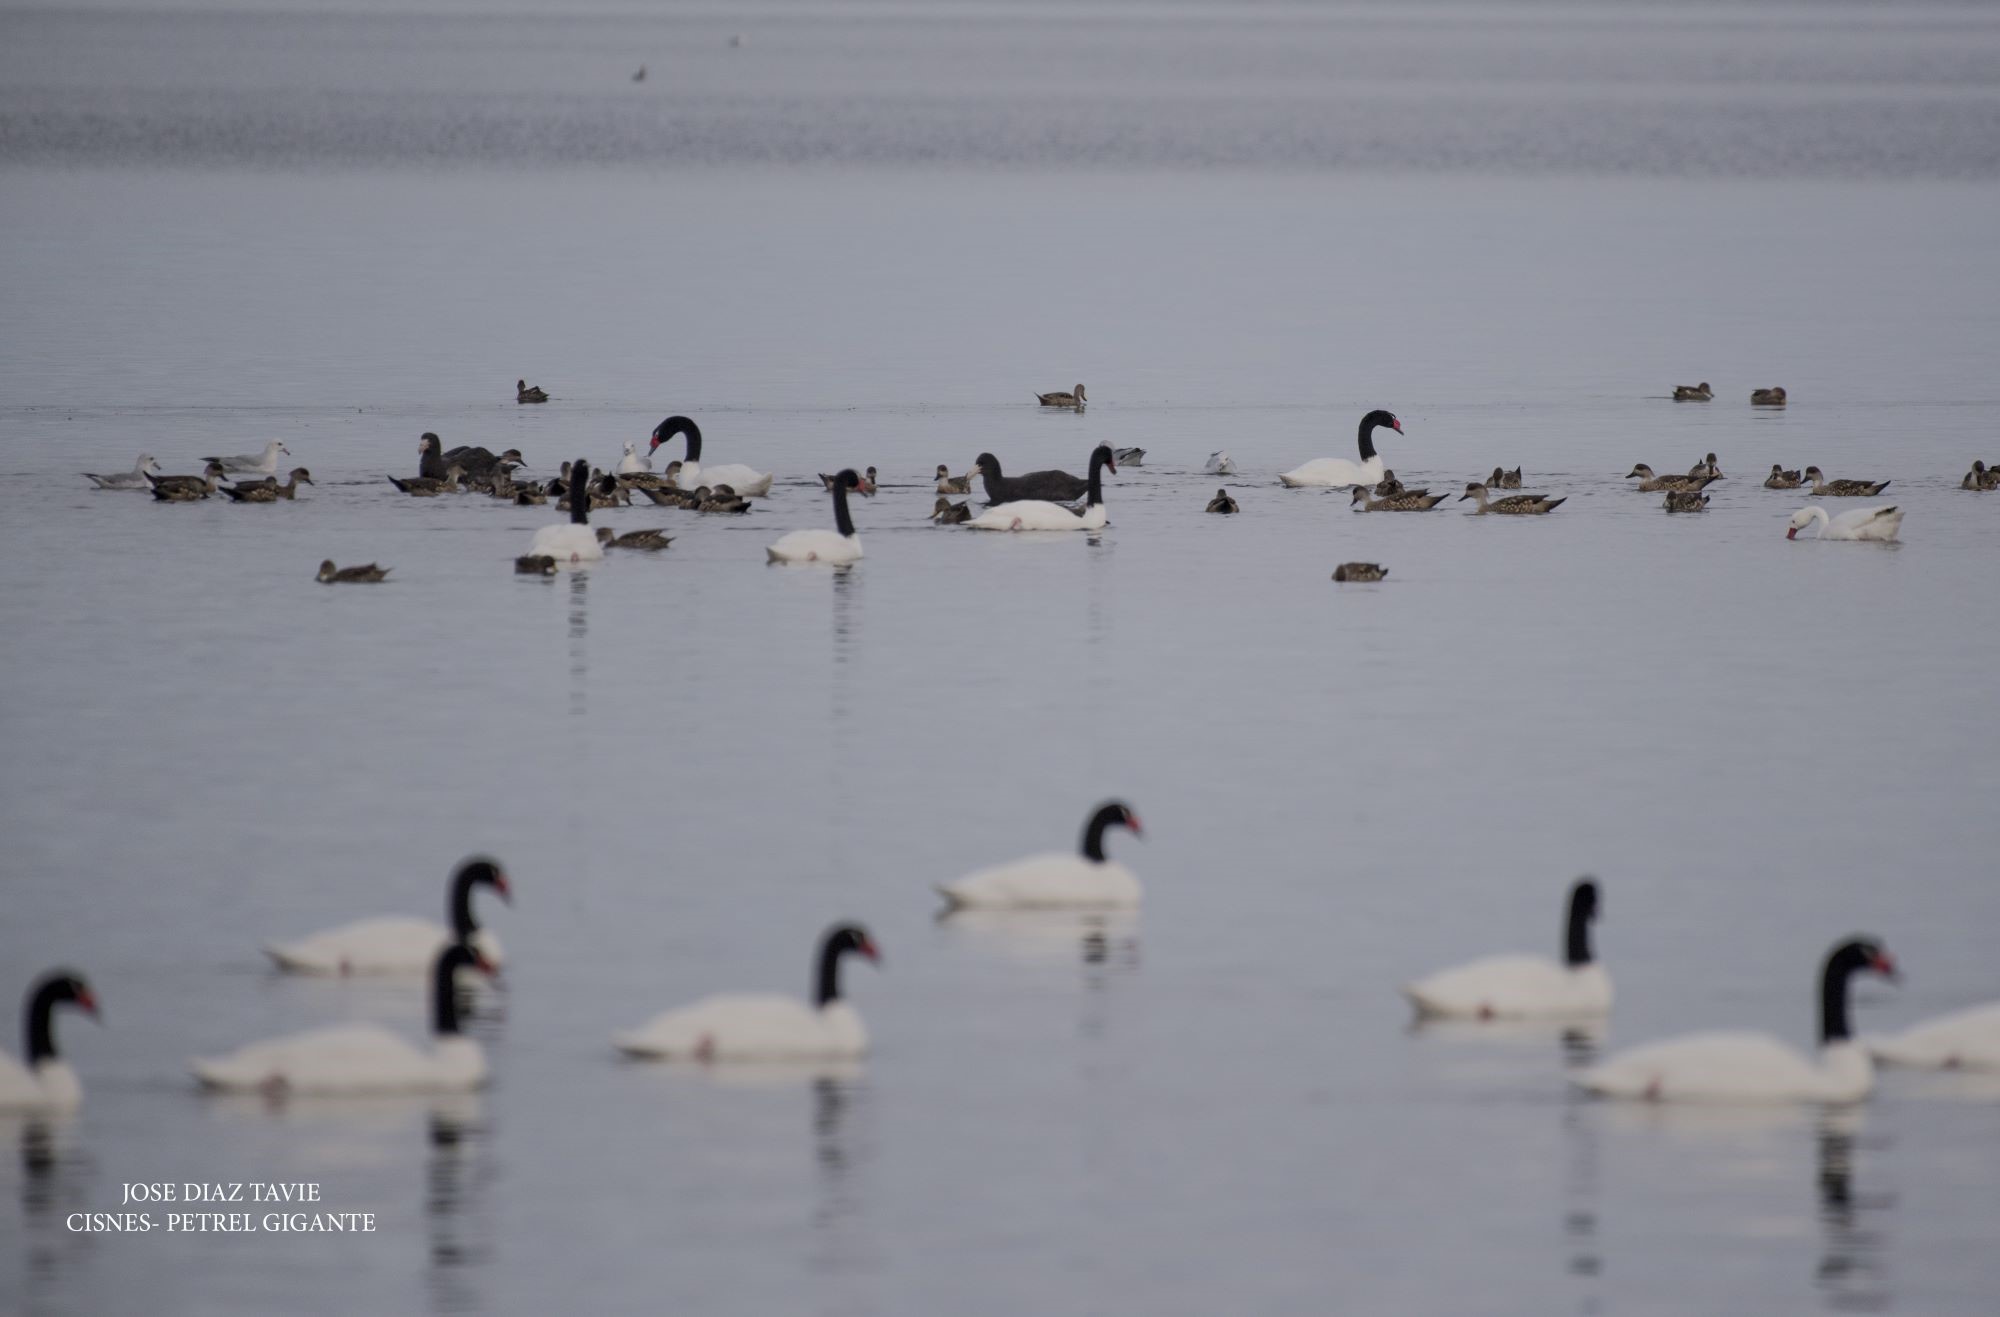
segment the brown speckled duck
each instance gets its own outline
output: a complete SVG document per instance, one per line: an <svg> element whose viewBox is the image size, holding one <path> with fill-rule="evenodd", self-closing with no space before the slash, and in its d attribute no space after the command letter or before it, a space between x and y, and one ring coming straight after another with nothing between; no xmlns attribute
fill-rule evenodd
<svg viewBox="0 0 2000 1317"><path fill-rule="evenodd" d="M201 476L176 475L156 476L147 473L146 478L155 498L162 501L188 502L207 498L216 490L218 481L227 473L221 463L212 460L207 463Z"/></svg>
<svg viewBox="0 0 2000 1317"><path fill-rule="evenodd" d="M866 479L859 488L859 492L868 497L873 497L876 491L877 469L871 466L866 469ZM817 473L822 483L823 490L831 491L839 476L825 473Z"/></svg>
<svg viewBox="0 0 2000 1317"><path fill-rule="evenodd" d="M1544 515L1553 511L1567 501L1567 497L1551 499L1545 496L1533 494L1520 494L1491 499L1486 484L1473 482L1467 485L1459 500L1476 499L1475 515L1493 514L1504 515Z"/></svg>
<svg viewBox="0 0 2000 1317"><path fill-rule="evenodd" d="M1235 500L1227 494L1226 488L1218 488L1215 497L1209 501L1205 509L1206 513L1219 514L1236 514L1241 510Z"/></svg>
<svg viewBox="0 0 2000 1317"><path fill-rule="evenodd" d="M595 533L598 540L605 548L612 548L654 551L666 549L670 544L673 537L666 535L663 528L641 529L618 535L608 527L598 526Z"/></svg>
<svg viewBox="0 0 2000 1317"><path fill-rule="evenodd" d="M1687 513L1704 511L1711 497L1699 492L1688 490L1671 490L1666 492L1663 507L1668 513Z"/></svg>
<svg viewBox="0 0 2000 1317"><path fill-rule="evenodd" d="M1765 488L1774 489L1792 489L1800 487L1803 482L1801 473L1797 470L1784 470L1780 464L1774 463L1770 474L1763 483Z"/></svg>
<svg viewBox="0 0 2000 1317"><path fill-rule="evenodd" d="M971 490L972 475L970 471L962 476L951 476L945 464L939 464L936 471L936 481L935 492L940 495L959 494L969 494Z"/></svg>
<svg viewBox="0 0 2000 1317"><path fill-rule="evenodd" d="M1698 490L1710 483L1715 477L1704 475L1673 475L1657 476L1649 465L1641 463L1636 465L1626 478L1640 478L1640 484L1636 487L1642 492L1658 492L1668 490Z"/></svg>
<svg viewBox="0 0 2000 1317"><path fill-rule="evenodd" d="M1353 489L1351 503L1352 510L1369 512L1382 511L1429 511L1445 500L1447 496L1443 494L1432 495L1425 491L1413 491L1385 498L1373 497L1367 487L1358 486Z"/></svg>
<svg viewBox="0 0 2000 1317"><path fill-rule="evenodd" d="M537 386L529 386L523 378L517 381L517 404L536 404L548 402L548 395L543 389Z"/></svg>
<svg viewBox="0 0 2000 1317"><path fill-rule="evenodd" d="M725 484L711 488L706 485L695 490L695 511L703 513L736 514L749 512L751 505L748 499L738 496L731 486Z"/></svg>
<svg viewBox="0 0 2000 1317"><path fill-rule="evenodd" d="M373 583L382 581L391 569L372 563L338 569L332 560L322 560L315 579L321 583Z"/></svg>
<svg viewBox="0 0 2000 1317"><path fill-rule="evenodd" d="M238 482L232 486L223 486L223 490L233 501L264 503L280 499L295 500L298 484L314 484L309 470L302 468L291 469L286 485L279 485L274 477L252 482Z"/></svg>
<svg viewBox="0 0 2000 1317"><path fill-rule="evenodd" d="M1718 480L1724 478L1717 462L1717 455L1713 452L1709 452L1703 459L1692 466L1688 472L1690 476L1706 476Z"/></svg>
<svg viewBox="0 0 2000 1317"><path fill-rule="evenodd" d="M1784 406L1787 402L1786 390L1782 387L1754 389L1751 396L1752 406Z"/></svg>
<svg viewBox="0 0 2000 1317"><path fill-rule="evenodd" d="M1088 403L1083 383L1077 383L1071 392L1053 392L1036 395L1041 406L1047 407L1068 408L1080 410Z"/></svg>
<svg viewBox="0 0 2000 1317"><path fill-rule="evenodd" d="M1695 386L1676 386L1673 391L1673 399L1677 401L1712 401L1713 394L1709 384L1704 381Z"/></svg>
<svg viewBox="0 0 2000 1317"><path fill-rule="evenodd" d="M1522 468L1518 466L1510 472L1496 466L1491 474L1484 483L1491 489L1520 489L1523 483Z"/></svg>
<svg viewBox="0 0 2000 1317"><path fill-rule="evenodd" d="M949 498L938 496L930 520L940 525L953 524L963 524L971 519L972 513L968 502L953 503Z"/></svg>
<svg viewBox="0 0 2000 1317"><path fill-rule="evenodd" d="M1383 580L1389 572L1387 568L1375 563L1350 562L1338 565L1331 576L1333 580L1339 582L1378 582Z"/></svg>
<svg viewBox="0 0 2000 1317"><path fill-rule="evenodd" d="M1887 480L1879 482L1850 479L1828 481L1818 466L1808 466L1804 473L1805 480L1813 485L1811 492L1812 496L1837 497L1852 497L1873 496L1882 492L1892 481Z"/></svg>

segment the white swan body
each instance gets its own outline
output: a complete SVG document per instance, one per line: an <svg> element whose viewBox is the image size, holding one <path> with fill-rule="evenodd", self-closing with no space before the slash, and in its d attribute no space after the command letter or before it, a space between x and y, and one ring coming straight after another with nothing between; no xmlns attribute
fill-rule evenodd
<svg viewBox="0 0 2000 1317"><path fill-rule="evenodd" d="M861 560L863 553L858 535L842 535L835 530L807 529L789 533L767 548L768 560L773 563L817 563L836 566L849 564Z"/></svg>
<svg viewBox="0 0 2000 1317"><path fill-rule="evenodd" d="M530 556L548 556L554 558L558 565L569 565L598 561L604 558L603 547L594 534L587 526L574 523L561 523L540 528L533 538L529 551Z"/></svg>
<svg viewBox="0 0 2000 1317"><path fill-rule="evenodd" d="M361 920L332 928L290 942L266 944L264 951L279 967L289 972L325 975L362 975L422 973L434 964L438 955L454 941L450 931L437 921L413 917L388 916ZM468 940L493 965L502 964L502 950L498 938L482 927Z"/></svg>
<svg viewBox="0 0 2000 1317"><path fill-rule="evenodd" d="M1482 1019L1522 1019L1602 1016L1612 1005L1612 987L1609 975L1599 963L1570 967L1544 956L1517 954L1487 957L1428 976L1405 986L1403 991L1420 1013L1430 1016Z"/></svg>
<svg viewBox="0 0 2000 1317"><path fill-rule="evenodd" d="M161 474L162 470L154 457L149 454L141 454L130 472L102 475L90 473L84 473L97 489L122 490L145 490L150 488L150 483L146 478L147 474Z"/></svg>
<svg viewBox="0 0 2000 1317"><path fill-rule="evenodd" d="M228 473L258 473L269 476L275 476L280 453L289 456L289 451L282 441L274 440L268 442L261 454L207 457L202 460L218 462Z"/></svg>
<svg viewBox="0 0 2000 1317"><path fill-rule="evenodd" d="M68 1063L56 1058L48 1058L26 1067L10 1055L0 1051L0 1113L57 1113L73 1111L80 1106L83 1094L80 1081Z"/></svg>
<svg viewBox="0 0 2000 1317"><path fill-rule="evenodd" d="M481 1085L488 1073L481 1045L464 1037L438 1038L428 1050L377 1024L351 1024L311 1030L250 1045L223 1056L191 1061L191 1070L204 1086L218 1090L279 1092L302 1095L350 1095L465 1091Z"/></svg>
<svg viewBox="0 0 2000 1317"><path fill-rule="evenodd" d="M1058 503L1040 500L1023 500L1001 504L987 510L964 524L971 529L1006 531L1090 531L1104 528L1109 521L1103 503L1090 504L1081 515Z"/></svg>
<svg viewBox="0 0 2000 1317"><path fill-rule="evenodd" d="M712 996L661 1014L636 1029L614 1037L614 1045L626 1055L640 1058L727 1061L845 1059L864 1056L869 1038L858 1014L844 1001L834 1000L821 1008L782 994L729 994Z"/></svg>
<svg viewBox="0 0 2000 1317"><path fill-rule="evenodd" d="M744 464L727 464L705 465L697 461L684 461L677 481L682 489L693 490L705 485L712 489L718 485L728 485L741 497L767 497L773 481L773 473L759 472Z"/></svg>
<svg viewBox="0 0 2000 1317"><path fill-rule="evenodd" d="M1315 459L1281 475L1281 483L1288 487L1319 487L1374 486L1384 479L1384 463L1373 446L1372 431L1379 426L1386 426L1402 434L1401 423L1393 414L1382 410L1373 410L1360 420L1357 435L1358 461L1336 458Z"/></svg>
<svg viewBox="0 0 2000 1317"><path fill-rule="evenodd" d="M954 909L1112 909L1137 907L1142 901L1142 886L1129 868L1113 860L1094 862L1074 853L1051 852L980 870L937 888Z"/></svg>
<svg viewBox="0 0 2000 1317"><path fill-rule="evenodd" d="M1823 509L1816 507L1803 508L1791 516L1787 539L1796 538L1799 532L1816 520L1819 524L1817 540L1890 542L1897 540L1903 513L1898 506L1880 506L1850 510L1830 518Z"/></svg>
<svg viewBox="0 0 2000 1317"><path fill-rule="evenodd" d="M636 451L634 444L628 442L624 446L624 452L617 469L619 475L628 475L652 471L651 457L639 455Z"/></svg>
<svg viewBox="0 0 2000 1317"><path fill-rule="evenodd" d="M1873 1086L1873 1068L1865 1049L1848 1038L1824 1046L1816 1062L1771 1036L1749 1032L1711 1032L1688 1035L1623 1051L1586 1071L1574 1081L1585 1090L1609 1097L1680 1102L1802 1102L1851 1103L1865 1098Z"/></svg>
<svg viewBox="0 0 2000 1317"><path fill-rule="evenodd" d="M1894 1034L1869 1036L1863 1040L1875 1059L1884 1064L1916 1068L1943 1069L2000 1070L2000 1001L1941 1015Z"/></svg>

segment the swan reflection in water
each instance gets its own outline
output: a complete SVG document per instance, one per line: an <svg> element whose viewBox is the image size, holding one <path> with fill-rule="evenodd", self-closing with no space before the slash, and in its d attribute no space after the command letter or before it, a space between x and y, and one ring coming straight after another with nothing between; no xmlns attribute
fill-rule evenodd
<svg viewBox="0 0 2000 1317"><path fill-rule="evenodd" d="M425 1217L428 1235L429 1285L432 1309L438 1312L477 1312L491 1306L474 1284L480 1268L491 1260L493 1235L489 1189L495 1177L481 1100L473 1094L435 1100L427 1114L428 1156L426 1164Z"/></svg>
<svg viewBox="0 0 2000 1317"><path fill-rule="evenodd" d="M1887 1310L1892 1304L1884 1260L1885 1235L1870 1222L1896 1205L1893 1195L1855 1193L1853 1179L1859 1114L1851 1111L1831 1111L1824 1116L1816 1135L1818 1212L1823 1236L1823 1251L1815 1277L1829 1307L1846 1312L1874 1312Z"/></svg>
<svg viewBox="0 0 2000 1317"><path fill-rule="evenodd" d="M587 641L588 629L588 593L589 571L572 571L567 574L569 586L568 617L568 633L570 640L570 675L572 679L569 704L572 716L581 717L587 712L587 681L589 670Z"/></svg>
<svg viewBox="0 0 2000 1317"><path fill-rule="evenodd" d="M4 1228L5 1217L0 1215L0 1258L18 1253L17 1281L5 1287L6 1298L22 1301L25 1310L36 1310L36 1296L57 1292L69 1274L85 1272L101 1236L66 1230L63 1220L72 1211L104 1210L92 1199L90 1182L95 1169L76 1140L72 1115L0 1115L0 1135L12 1134L19 1156L19 1233Z"/></svg>

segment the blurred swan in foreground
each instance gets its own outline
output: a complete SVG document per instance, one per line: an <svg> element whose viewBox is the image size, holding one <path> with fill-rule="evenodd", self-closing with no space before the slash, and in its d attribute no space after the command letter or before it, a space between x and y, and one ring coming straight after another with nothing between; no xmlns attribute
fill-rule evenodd
<svg viewBox="0 0 2000 1317"><path fill-rule="evenodd" d="M54 970L40 977L31 988L26 1002L24 1062L18 1062L0 1050L0 1112L58 1112L74 1110L82 1102L82 1085L72 1068L58 1057L52 1021L53 1010L59 1005L69 1003L97 1018L97 1001L82 976L67 970Z"/></svg>
<svg viewBox="0 0 2000 1317"><path fill-rule="evenodd" d="M432 920L406 916L377 917L344 924L288 942L266 944L265 953L285 972L328 975L418 973L432 964L441 950L456 942L465 942L479 950L490 963L498 966L503 958L498 938L478 925L471 902L475 887L491 888L502 900L511 903L511 887L497 862L480 856L462 862L454 872L446 893L449 927Z"/></svg>
<svg viewBox="0 0 2000 1317"><path fill-rule="evenodd" d="M1912 1068L2000 1071L2000 1002L1993 1002L1938 1016L1895 1033L1866 1036L1863 1041L1878 1062Z"/></svg>

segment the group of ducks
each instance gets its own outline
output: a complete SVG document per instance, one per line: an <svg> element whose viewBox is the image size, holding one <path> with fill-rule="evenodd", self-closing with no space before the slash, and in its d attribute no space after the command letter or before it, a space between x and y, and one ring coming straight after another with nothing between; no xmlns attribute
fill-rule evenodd
<svg viewBox="0 0 2000 1317"><path fill-rule="evenodd" d="M1784 406L1787 402L1787 393L1783 387L1753 388L1750 399L1752 406ZM1694 386L1675 386L1671 395L1674 401L1712 401L1714 394L1708 382L1704 381Z"/></svg>
<svg viewBox="0 0 2000 1317"><path fill-rule="evenodd" d="M260 454L205 458L202 475L165 475L154 456L141 453L131 471L111 474L83 473L97 489L122 490L149 490L157 500L168 502L191 502L209 498L219 490L235 502L262 503L295 499L299 484L314 484L310 471L303 467L291 468L286 484L279 484L275 476L279 454L290 455L282 441L271 440Z"/></svg>
<svg viewBox="0 0 2000 1317"><path fill-rule="evenodd" d="M264 948L278 971L310 976L431 974L432 1016L428 1045L373 1024L338 1025L270 1039L191 1062L193 1077L206 1089L285 1095L353 1095L467 1090L486 1082L488 1071L481 1046L461 1032L463 974L496 975L503 959L499 942L474 916L473 895L482 888L510 901L509 880L496 861L475 857L459 865L447 890L447 924L400 916L365 919ZM1575 1085L1596 1095L1661 1102L1855 1102L1872 1091L1875 1061L1914 1067L2000 1070L2000 1002L1957 1011L1891 1036L1856 1041L1848 1025L1848 983L1857 972L1895 978L1895 963L1877 938L1857 936L1836 944L1820 969L1820 1050L1810 1057L1765 1034L1731 1032L1687 1035L1618 1052L1574 1077ZM851 952L879 964L877 945L862 925L841 922L818 941L811 997L731 993L705 997L611 1036L613 1048L629 1058L706 1063L851 1060L866 1054L869 1038L860 1016L841 994L840 963ZM1401 989L1423 1019L1579 1021L1607 1016L1613 1000L1610 976L1593 955L1590 930L1601 909L1596 881L1582 878L1568 894L1562 960L1519 954L1483 958L1420 978ZM1040 854L977 871L938 887L948 915L961 910L1127 912L1140 906L1144 890L1133 870L1106 855L1106 837L1114 827L1142 834L1137 815L1114 799L1089 815L1078 851ZM0 1111L66 1111L80 1104L83 1086L56 1050L51 1014L65 1003L96 1015L96 996L81 974L58 969L39 978L28 996L25 1062L0 1054Z"/></svg>

